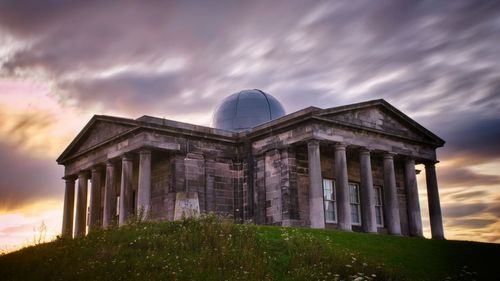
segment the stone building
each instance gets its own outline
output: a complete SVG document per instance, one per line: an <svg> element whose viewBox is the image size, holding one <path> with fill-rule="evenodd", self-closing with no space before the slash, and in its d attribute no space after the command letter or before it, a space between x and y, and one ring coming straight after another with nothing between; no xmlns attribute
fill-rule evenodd
<svg viewBox="0 0 500 281"><path fill-rule="evenodd" d="M440 240L444 237L436 174L436 148L443 146L444 141L384 100L375 100L325 109L309 107L287 115L279 102L271 96L259 90L246 90L230 96L223 101L214 114L213 128L189 124L148 116L132 119L98 115L93 117L56 161L65 166L65 195L62 234L67 237L78 237L98 228L125 224L131 216L144 217L154 220L174 220L189 211L205 213L210 212L232 216L237 221L251 221L258 224L320 228L336 228L348 231L376 232L397 235L422 236L422 225L416 178L416 164L425 164L426 180L432 237Z"/></svg>

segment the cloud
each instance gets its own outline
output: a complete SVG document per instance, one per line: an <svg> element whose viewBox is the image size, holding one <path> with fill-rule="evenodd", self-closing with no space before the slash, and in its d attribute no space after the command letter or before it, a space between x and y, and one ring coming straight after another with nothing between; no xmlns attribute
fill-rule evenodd
<svg viewBox="0 0 500 281"><path fill-rule="evenodd" d="M488 207L488 205L484 203L468 204L456 203L458 204L447 204L443 205L443 210L445 217L452 218L459 218L472 216L482 212L483 211Z"/></svg>
<svg viewBox="0 0 500 281"><path fill-rule="evenodd" d="M498 205L498 203L494 202L496 203L491 204L490 208L489 206L487 210L490 214L491 214L495 216L496 218L500 219L500 205Z"/></svg>
<svg viewBox="0 0 500 281"><path fill-rule="evenodd" d="M451 226L458 226L464 228L474 229L483 228L487 227L497 222L497 220L493 219L457 219L452 221L448 224Z"/></svg>
<svg viewBox="0 0 500 281"><path fill-rule="evenodd" d="M3 161L0 161L0 210L6 211L21 208L27 204L37 201L62 196L64 189L64 184L60 177L63 175L63 169L57 165L53 159L39 158L28 153L30 152L21 152L11 145L0 142L0 157Z"/></svg>
<svg viewBox="0 0 500 281"><path fill-rule="evenodd" d="M444 152L448 157L459 158L469 158L470 163L475 162L480 159L489 159L500 155L500 148L497 144L496 140L500 138L500 117L493 118L493 117L486 118L480 115L491 114L496 114L497 112L486 111L480 112L472 111L467 113L457 112L452 112L435 121L432 127L439 127L443 138L447 140Z"/></svg>
<svg viewBox="0 0 500 281"><path fill-rule="evenodd" d="M28 153L34 157L38 156L45 157L54 157L69 143L70 139L76 133L65 133L70 128L64 128L66 120L72 120L74 116L70 116L61 112L54 112L50 110L37 108L37 106L43 103L42 98L35 97L33 102L38 104L34 106L23 104L20 105L16 103L22 99L13 98L11 104L0 105L0 142L24 153ZM62 116L67 119L58 119Z"/></svg>
<svg viewBox="0 0 500 281"><path fill-rule="evenodd" d="M32 138L32 137L41 132L48 130L54 124L54 116L40 111L33 112L27 112L13 116L8 113L0 113L0 129L4 135L8 136L12 143L22 147L28 145Z"/></svg>
<svg viewBox="0 0 500 281"><path fill-rule="evenodd" d="M463 192L461 193L451 194L451 198L455 199L453 200L459 200L457 201L463 200L485 196L487 193L484 191L482 190L480 191Z"/></svg>
<svg viewBox="0 0 500 281"><path fill-rule="evenodd" d="M464 168L451 167L446 169L440 169L440 180L444 186L449 187L464 186L487 185L496 185L500 184L500 176L479 174Z"/></svg>

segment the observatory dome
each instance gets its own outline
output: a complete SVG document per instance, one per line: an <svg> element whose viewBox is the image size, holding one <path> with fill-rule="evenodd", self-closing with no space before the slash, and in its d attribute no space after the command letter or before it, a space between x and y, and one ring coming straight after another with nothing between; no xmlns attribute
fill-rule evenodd
<svg viewBox="0 0 500 281"><path fill-rule="evenodd" d="M254 89L252 90L244 90L231 95L224 99L214 112L212 124L215 128L238 132L248 130L258 125L286 115L284 108L279 101L272 96L258 89Z"/></svg>

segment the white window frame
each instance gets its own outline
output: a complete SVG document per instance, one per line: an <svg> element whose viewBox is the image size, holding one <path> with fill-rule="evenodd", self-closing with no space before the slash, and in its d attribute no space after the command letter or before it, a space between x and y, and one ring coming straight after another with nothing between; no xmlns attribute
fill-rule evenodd
<svg viewBox="0 0 500 281"><path fill-rule="evenodd" d="M383 193L382 186L374 186L374 199L375 210L379 209L380 211L380 219L381 223L379 224L376 218L376 225L379 227L384 227L384 210L383 197ZM377 195L379 199L378 201L377 199Z"/></svg>
<svg viewBox="0 0 500 281"><path fill-rule="evenodd" d="M337 210L336 193L335 180L326 178L323 178L323 200L325 216L325 222L328 223L337 223ZM326 208L327 202L331 202L333 206L334 214L333 212L334 219L332 220L328 220L326 214L327 210ZM327 182L331 182L332 192L331 196L332 200L327 199L325 191L326 184L325 183Z"/></svg>
<svg viewBox="0 0 500 281"><path fill-rule="evenodd" d="M357 209L357 213L358 219L359 222L355 222L352 218L352 210L351 213L351 221L352 225L356 225L359 226L362 224L361 215L361 211L360 192L360 188L359 184L355 183L349 182L348 187L349 185L349 201L351 209L355 208ZM351 197L351 189L353 188L357 191L356 194L356 202L352 202Z"/></svg>

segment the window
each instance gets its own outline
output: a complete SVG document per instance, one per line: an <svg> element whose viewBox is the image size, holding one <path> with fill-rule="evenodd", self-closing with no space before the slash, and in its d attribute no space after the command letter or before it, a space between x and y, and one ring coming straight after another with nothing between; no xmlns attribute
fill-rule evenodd
<svg viewBox="0 0 500 281"><path fill-rule="evenodd" d="M335 183L333 180L329 179L323 179L323 189L325 212L325 218L326 222L330 223L334 223L337 221L336 214L336 206L335 187Z"/></svg>
<svg viewBox="0 0 500 281"><path fill-rule="evenodd" d="M351 220L353 225L361 225L361 219L360 212L361 214L360 207L360 202L359 185L353 183L349 183L349 194L351 209Z"/></svg>
<svg viewBox="0 0 500 281"><path fill-rule="evenodd" d="M375 198L374 199L375 207L376 221L376 225L382 227L383 227L384 224L383 219L383 206L382 201L383 203L382 196L382 187L378 186L374 186L374 194Z"/></svg>

